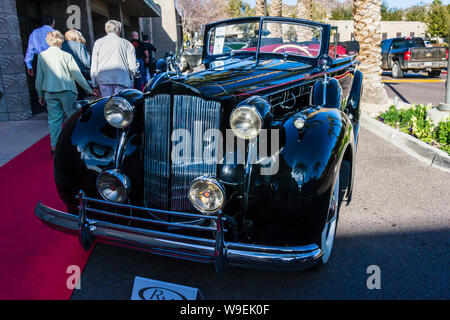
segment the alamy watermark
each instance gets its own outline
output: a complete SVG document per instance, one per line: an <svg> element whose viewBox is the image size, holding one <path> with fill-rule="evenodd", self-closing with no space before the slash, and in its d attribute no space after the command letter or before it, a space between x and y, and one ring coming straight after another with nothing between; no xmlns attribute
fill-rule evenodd
<svg viewBox="0 0 450 320"><path fill-rule="evenodd" d="M77 265L69 265L66 270L66 273L70 275L67 279L66 281L66 285L69 290L77 289L81 289L81 268Z"/></svg>
<svg viewBox="0 0 450 320"><path fill-rule="evenodd" d="M69 15L66 21L67 30L68 29L76 29L80 30L81 28L81 10L79 6L75 5L71 5L67 7L66 13Z"/></svg>
<svg viewBox="0 0 450 320"><path fill-rule="evenodd" d="M171 152L171 160L174 165L194 165L198 163L215 164L244 164L260 165L260 175L273 175L277 173L279 168L280 136L278 129L262 129L257 137L247 141L235 136L234 132L230 129L225 130L225 139L221 130L215 129L202 130L204 124L200 121L195 121L192 132L186 129L175 129L171 135L171 139L173 146Z"/></svg>
<svg viewBox="0 0 450 320"><path fill-rule="evenodd" d="M371 265L367 267L366 273L371 275L367 278L366 285L369 290L377 289L381 289L381 270L379 266L377 265Z"/></svg>

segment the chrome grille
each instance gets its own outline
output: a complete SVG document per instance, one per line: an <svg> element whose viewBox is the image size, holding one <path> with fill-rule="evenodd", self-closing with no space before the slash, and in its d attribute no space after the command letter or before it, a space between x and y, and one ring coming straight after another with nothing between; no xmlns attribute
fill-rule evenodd
<svg viewBox="0 0 450 320"><path fill-rule="evenodd" d="M176 211L190 212L195 211L187 197L189 185L196 177L207 174L211 176L216 176L217 163L204 163L203 158L203 151L206 144L203 140L203 134L210 129L219 129L221 108L219 102L205 100L197 97L184 95L177 95L173 97L173 117L171 121L170 95L159 95L146 100L145 111L145 179L145 193L147 206L160 209L168 209ZM171 129L175 130L180 129L186 130L191 135L190 143L180 140L171 142ZM186 150L190 150L190 154L179 154L174 152L173 159L169 158L172 147L180 143L184 144Z"/></svg>
<svg viewBox="0 0 450 320"><path fill-rule="evenodd" d="M158 209L168 209L168 192L169 166L170 152L169 148L170 126L170 95L158 95L153 98L147 99L145 106L145 132L144 163L145 167L144 184L145 199L148 207L152 207Z"/></svg>

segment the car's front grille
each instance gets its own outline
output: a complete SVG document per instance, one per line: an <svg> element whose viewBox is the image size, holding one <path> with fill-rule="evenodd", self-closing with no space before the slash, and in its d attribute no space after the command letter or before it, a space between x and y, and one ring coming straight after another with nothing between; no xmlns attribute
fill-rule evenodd
<svg viewBox="0 0 450 320"><path fill-rule="evenodd" d="M173 96L163 94L147 98L145 105L145 169L144 186L146 205L151 208L190 212L194 210L187 197L189 185L195 178L204 175L216 176L217 162L208 163L203 160L204 148L208 143L203 140L203 134L209 129L219 129L221 109L219 102L205 100L195 96L179 95ZM183 144L185 153L173 152L173 158L171 157L172 149ZM171 141L172 132L174 132L174 141ZM182 140L179 134L184 132Z"/></svg>

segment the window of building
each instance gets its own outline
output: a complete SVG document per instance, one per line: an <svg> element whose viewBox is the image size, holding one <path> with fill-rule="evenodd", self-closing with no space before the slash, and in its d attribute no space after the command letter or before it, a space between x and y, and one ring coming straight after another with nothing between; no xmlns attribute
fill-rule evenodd
<svg viewBox="0 0 450 320"><path fill-rule="evenodd" d="M401 32L397 32L396 35L396 37L401 37L402 36Z"/></svg>
<svg viewBox="0 0 450 320"><path fill-rule="evenodd" d="M387 38L387 32L383 32L382 35L382 40L386 40Z"/></svg>
<svg viewBox="0 0 450 320"><path fill-rule="evenodd" d="M415 36L415 32L410 32L410 37L414 37Z"/></svg>

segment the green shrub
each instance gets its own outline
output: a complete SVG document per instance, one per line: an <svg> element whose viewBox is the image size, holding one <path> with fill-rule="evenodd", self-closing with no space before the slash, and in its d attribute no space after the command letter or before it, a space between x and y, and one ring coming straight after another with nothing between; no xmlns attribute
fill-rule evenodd
<svg viewBox="0 0 450 320"><path fill-rule="evenodd" d="M394 106L389 107L387 111L380 114L376 119L407 134L417 137L417 138L450 154L450 119L440 122L436 127L431 120L427 118L426 113L430 106L418 105L410 107L412 108L404 109L398 109Z"/></svg>

